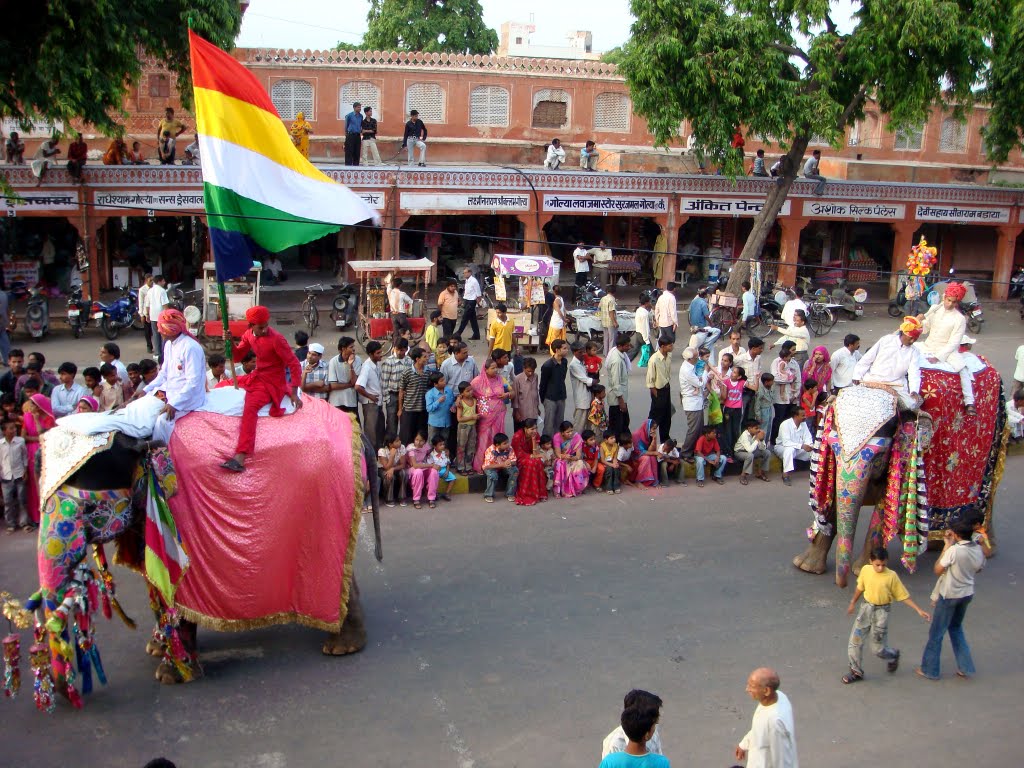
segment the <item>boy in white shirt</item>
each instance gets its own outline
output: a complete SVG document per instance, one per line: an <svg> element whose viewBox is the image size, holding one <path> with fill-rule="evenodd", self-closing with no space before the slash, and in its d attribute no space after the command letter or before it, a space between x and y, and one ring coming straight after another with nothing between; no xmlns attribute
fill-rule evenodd
<svg viewBox="0 0 1024 768"><path fill-rule="evenodd" d="M8 533L12 533L19 527L30 528L30 522L27 510L25 476L27 472L28 462L26 441L18 435L18 423L12 420L3 423L3 438L0 442L0 485L3 495L5 520Z"/></svg>

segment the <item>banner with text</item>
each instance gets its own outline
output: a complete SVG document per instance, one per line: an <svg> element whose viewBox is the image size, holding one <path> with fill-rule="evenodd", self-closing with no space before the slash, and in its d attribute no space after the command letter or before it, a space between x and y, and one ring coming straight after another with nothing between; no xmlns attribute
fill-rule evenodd
<svg viewBox="0 0 1024 768"><path fill-rule="evenodd" d="M135 191L119 190L108 192L99 192L95 194L94 201L98 213L102 213L104 209L135 209L149 211L174 211L200 213L204 212L204 194L201 188L183 190Z"/></svg>
<svg viewBox="0 0 1024 768"><path fill-rule="evenodd" d="M478 211L483 212L503 210L520 211L528 211L530 206L530 195L514 193L493 193L471 194L401 192L400 197L400 207L406 211L424 210Z"/></svg>
<svg viewBox="0 0 1024 768"><path fill-rule="evenodd" d="M385 194L381 191L360 191L354 190L352 190L370 206L379 210L383 210L385 206Z"/></svg>
<svg viewBox="0 0 1024 768"><path fill-rule="evenodd" d="M803 213L804 217L825 218L842 218L896 220L902 220L905 215L905 206L901 204L873 203L857 203L814 201L804 201L803 206Z"/></svg>
<svg viewBox="0 0 1024 768"><path fill-rule="evenodd" d="M555 194L544 194L543 211L548 212L575 213L660 214L668 212L668 199L664 197L624 196L582 196Z"/></svg>
<svg viewBox="0 0 1024 768"><path fill-rule="evenodd" d="M1008 223L1010 218L1010 210L1006 208L989 208L965 206L953 204L920 204L916 206L915 215L916 220L923 221L962 223Z"/></svg>
<svg viewBox="0 0 1024 768"><path fill-rule="evenodd" d="M78 194L74 192L34 191L34 192L5 197L5 206L8 216L16 216L20 212L74 210L78 209Z"/></svg>
<svg viewBox="0 0 1024 768"><path fill-rule="evenodd" d="M684 215L693 215L702 214L714 216L746 216L753 217L760 213L765 203L765 199L705 197L683 197L680 201L680 212ZM786 200L783 205L778 215L788 215L790 211L790 201Z"/></svg>

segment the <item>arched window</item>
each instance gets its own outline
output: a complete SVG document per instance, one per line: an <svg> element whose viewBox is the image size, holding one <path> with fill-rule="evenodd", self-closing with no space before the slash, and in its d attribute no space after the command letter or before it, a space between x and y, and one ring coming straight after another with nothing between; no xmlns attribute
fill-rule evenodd
<svg viewBox="0 0 1024 768"><path fill-rule="evenodd" d="M371 107L373 111L373 117L379 121L383 120L380 104L380 89L374 83L362 81L352 81L342 85L339 92L339 118L344 118L351 110L353 103L359 102L364 107Z"/></svg>
<svg viewBox="0 0 1024 768"><path fill-rule="evenodd" d="M304 80L280 80L273 83L271 90L271 99L282 120L294 120L298 112L303 112L306 120L314 120L314 109L313 88L312 84Z"/></svg>
<svg viewBox="0 0 1024 768"><path fill-rule="evenodd" d="M496 86L479 86L473 88L470 95L470 115L469 124L475 126L491 126L504 127L509 125L509 90Z"/></svg>
<svg viewBox="0 0 1024 768"><path fill-rule="evenodd" d="M631 103L628 95L623 93L607 92L597 94L594 103L594 122L593 126L595 131L614 132L626 133L630 129Z"/></svg>
<svg viewBox="0 0 1024 768"><path fill-rule="evenodd" d="M967 146L967 128L966 123L953 117L949 117L942 122L941 130L939 151L947 153L962 153L966 152Z"/></svg>
<svg viewBox="0 0 1024 768"><path fill-rule="evenodd" d="M542 89L534 93L531 125L535 128L550 128L555 129L567 127L569 121L569 115L570 97L567 91L559 89Z"/></svg>
<svg viewBox="0 0 1024 768"><path fill-rule="evenodd" d="M410 85L406 93L406 113L414 109L418 111L420 119L426 123L445 123L446 105L445 92L440 85L433 83L415 83Z"/></svg>

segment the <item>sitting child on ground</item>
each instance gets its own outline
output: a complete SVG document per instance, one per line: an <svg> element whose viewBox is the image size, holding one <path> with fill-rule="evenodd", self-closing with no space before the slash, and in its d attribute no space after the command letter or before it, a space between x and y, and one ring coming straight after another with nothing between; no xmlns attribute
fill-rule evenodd
<svg viewBox="0 0 1024 768"><path fill-rule="evenodd" d="M604 475L601 487L608 495L621 493L620 482L621 473L618 458L618 443L614 434L609 432L605 437L600 446L600 461L604 468Z"/></svg>
<svg viewBox="0 0 1024 768"><path fill-rule="evenodd" d="M449 492L452 483L457 479L450 467L450 461L446 447L446 442L443 436L435 435L431 440L432 449L427 461L436 467L439 480L439 491L438 496L445 501L452 501ZM440 481L445 481L444 492L440 492Z"/></svg>
<svg viewBox="0 0 1024 768"><path fill-rule="evenodd" d="M505 495L507 501L514 502L518 470L515 454L511 447L508 436L500 432L495 434L492 445L486 449L482 466L486 479L486 486L483 499L488 503L493 503L497 482L501 474L505 474L507 478Z"/></svg>
<svg viewBox="0 0 1024 768"><path fill-rule="evenodd" d="M605 472L605 467L601 460L600 446L593 431L588 429L582 432L580 436L583 441L582 450L582 457L587 466L590 473L590 480L592 486L600 490L602 486Z"/></svg>
<svg viewBox="0 0 1024 768"><path fill-rule="evenodd" d="M553 447L553 438L549 435L542 435L539 440L539 450L545 473L547 479L546 486L548 491L552 490L553 482L555 457Z"/></svg>
<svg viewBox="0 0 1024 768"><path fill-rule="evenodd" d="M622 485L635 486L633 479L635 473L633 460L634 456L634 448L631 433L624 431L617 437L618 447L618 460L620 464L620 473Z"/></svg>
<svg viewBox="0 0 1024 768"><path fill-rule="evenodd" d="M661 485L668 486L670 479L681 485L687 485L682 475L682 462L676 440L668 439L661 444L658 455L658 463L659 481Z"/></svg>
<svg viewBox="0 0 1024 768"><path fill-rule="evenodd" d="M406 477L405 467L406 461L406 449L399 436L394 433L387 433L384 437L383 445L378 451L378 469L385 505L392 508L396 506L396 499L404 508L406 505L405 495Z"/></svg>

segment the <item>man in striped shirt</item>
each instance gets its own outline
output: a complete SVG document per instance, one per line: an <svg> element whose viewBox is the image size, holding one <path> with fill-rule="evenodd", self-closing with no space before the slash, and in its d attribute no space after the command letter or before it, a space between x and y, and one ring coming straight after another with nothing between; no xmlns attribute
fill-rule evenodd
<svg viewBox="0 0 1024 768"><path fill-rule="evenodd" d="M399 391L404 374L413 368L411 359L407 355L409 344L408 340L400 337L395 343L393 353L380 362L380 375L386 421L386 431L399 434L398 404L399 400Z"/></svg>
<svg viewBox="0 0 1024 768"><path fill-rule="evenodd" d="M399 386L397 414L400 427L400 434L403 444L412 443L416 435L421 432L426 436L428 429L425 395L431 387L429 375L425 370L427 359L426 351L418 347L409 352L409 357L412 361L412 368L404 372Z"/></svg>

